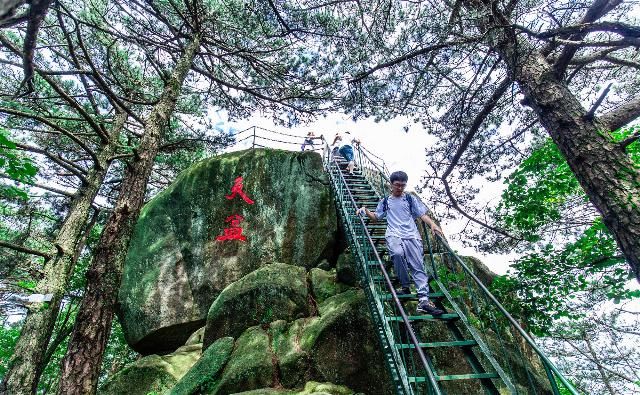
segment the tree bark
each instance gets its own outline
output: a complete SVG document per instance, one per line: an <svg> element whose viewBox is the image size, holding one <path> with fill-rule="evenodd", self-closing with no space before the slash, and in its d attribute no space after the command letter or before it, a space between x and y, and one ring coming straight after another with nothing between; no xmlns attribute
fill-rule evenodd
<svg viewBox="0 0 640 395"><path fill-rule="evenodd" d="M54 247L48 254L53 257L45 263L42 278L34 290L36 294L52 295L51 302L36 303L30 306L19 338L9 364L9 368L0 387L0 393L5 394L18 395L35 393L42 370L44 357L56 320L67 284L72 274L74 265L74 254L91 209L91 205L104 181L109 165L109 159L115 153L117 140L115 138L122 130L127 119L126 114L119 114L114 123L111 134L111 142L103 145L97 155L98 162L87 176L87 181L79 190L71 202L71 206L54 242Z"/></svg>
<svg viewBox="0 0 640 395"><path fill-rule="evenodd" d="M172 74L166 85L159 101L154 107L147 120L143 137L134 160L127 168L123 180L120 194L114 211L109 218L102 234L91 265L87 274L88 284L78 314L67 352L63 360L58 394L94 394L96 390L103 356L109 336L122 275L123 266L130 240L142 206L149 177L163 136L163 132L173 112L185 78L192 65L196 53L200 44L200 37L196 35L187 45Z"/></svg>
<svg viewBox="0 0 640 395"><path fill-rule="evenodd" d="M592 203L602 216L604 223L614 236L636 278L640 283L640 175L624 148L613 141L605 124L599 120L586 117L587 112L539 51L529 41L516 35L509 20L487 4L476 0L470 6L483 14L481 29L485 32L490 46L499 53L506 63L510 75L518 85L552 139L564 156L573 172Z"/></svg>

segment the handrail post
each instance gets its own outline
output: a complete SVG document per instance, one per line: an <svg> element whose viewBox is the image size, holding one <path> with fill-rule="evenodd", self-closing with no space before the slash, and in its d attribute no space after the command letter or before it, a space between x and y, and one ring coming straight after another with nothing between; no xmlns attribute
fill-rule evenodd
<svg viewBox="0 0 640 395"><path fill-rule="evenodd" d="M256 132L256 128L254 125L253 130L253 138L252 149L256 148L255 147Z"/></svg>
<svg viewBox="0 0 640 395"><path fill-rule="evenodd" d="M433 276L435 280L439 280L437 270L435 264L433 253L433 249L431 243L430 237L430 233L426 226L426 224L420 219L418 219L422 224L423 229L427 244L430 257L430 261L433 273Z"/></svg>

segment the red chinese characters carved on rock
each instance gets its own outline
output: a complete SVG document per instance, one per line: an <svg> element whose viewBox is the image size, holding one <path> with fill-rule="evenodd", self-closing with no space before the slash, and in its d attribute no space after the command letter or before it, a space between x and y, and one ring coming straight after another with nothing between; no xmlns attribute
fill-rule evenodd
<svg viewBox="0 0 640 395"><path fill-rule="evenodd" d="M236 240L247 241L246 236L242 235L243 229L239 226L240 222L244 220L243 216L237 214L233 214L225 219L225 222L229 223L231 226L223 230L224 234L216 237L216 240L221 241L232 240Z"/></svg>
<svg viewBox="0 0 640 395"><path fill-rule="evenodd" d="M226 199L230 200L234 198L235 198L236 195L240 195L240 196L246 203L250 204L254 204L254 201L249 198L243 190L243 177L237 177L234 181L234 185L233 185L231 190L231 194L227 195L225 195Z"/></svg>
<svg viewBox="0 0 640 395"><path fill-rule="evenodd" d="M240 222L244 220L243 216L237 214L233 214L225 219L226 224L227 223L231 225L227 228L223 229L223 235L217 236L215 240L220 241L234 240L247 241L246 236L242 234L243 230L240 226ZM248 204L254 204L255 202L249 198L243 190L243 177L237 177L234 181L230 195L225 195L225 199L232 200L238 195Z"/></svg>

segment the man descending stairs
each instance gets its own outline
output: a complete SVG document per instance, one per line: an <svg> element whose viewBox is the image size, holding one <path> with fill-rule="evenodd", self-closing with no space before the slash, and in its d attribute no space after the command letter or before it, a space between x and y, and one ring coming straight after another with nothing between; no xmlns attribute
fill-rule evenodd
<svg viewBox="0 0 640 395"><path fill-rule="evenodd" d="M356 211L360 215L366 214L369 220L378 221L387 218L387 225L385 233L385 241L394 266L394 270L400 281L401 289L396 291L397 294L405 295L410 293L409 270L415 283L419 300L417 312L438 316L443 314L443 310L438 309L429 299L429 290L428 277L424 269L423 245L421 236L417 228L415 219L419 218L431 227L432 231L442 235L442 230L427 214L427 208L420 200L404 192L408 179L407 173L398 171L390 175L391 195L379 200L375 212L371 211L364 205Z"/></svg>

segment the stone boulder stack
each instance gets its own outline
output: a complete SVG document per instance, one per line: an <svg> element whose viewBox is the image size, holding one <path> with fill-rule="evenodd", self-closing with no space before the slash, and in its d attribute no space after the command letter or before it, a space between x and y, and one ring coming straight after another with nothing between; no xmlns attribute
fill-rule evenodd
<svg viewBox="0 0 640 395"><path fill-rule="evenodd" d="M203 325L212 303L225 287L270 262L279 262L308 269L328 260L334 263L337 226L336 212L327 175L323 171L320 155L310 152L294 152L266 149L257 149L226 154L200 162L182 173L172 185L145 205L135 229L125 265L122 285L119 294L120 316L127 341L136 351L146 354L171 352L184 343L189 335ZM216 240L228 229L239 227L245 240ZM242 193L233 194L232 189L238 178L242 177Z"/></svg>
<svg viewBox="0 0 640 395"><path fill-rule="evenodd" d="M380 352L373 325L370 320L363 291L338 281L335 269L330 271L314 268L308 271L303 267L279 263L269 263L228 285L211 305L205 327L193 333L184 345L168 355L148 355L123 369L108 380L100 389L101 394L144 395L150 393L178 395L206 394L217 395L242 393L255 394L343 395L356 393L377 394L391 394L390 380Z"/></svg>

